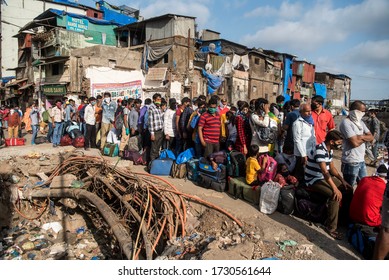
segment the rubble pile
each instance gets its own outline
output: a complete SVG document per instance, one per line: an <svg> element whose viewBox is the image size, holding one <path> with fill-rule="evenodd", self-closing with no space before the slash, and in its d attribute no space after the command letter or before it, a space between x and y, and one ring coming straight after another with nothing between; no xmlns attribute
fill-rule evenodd
<svg viewBox="0 0 389 280"><path fill-rule="evenodd" d="M65 212L72 207L63 201L73 201L74 207L85 212L96 224L97 228L105 227L107 231L111 231L123 256L130 259L152 259L158 256L164 249L168 241L173 240L179 237L183 238L187 235L186 224L189 212L187 208L188 200L216 209L240 226L241 222L228 213L218 207L200 199L180 192L173 186L162 179L148 175L135 173L109 165L104 159L96 157L89 157L77 154L60 156L56 167L49 172L44 172L38 167L32 172L11 165L20 159L10 159L10 167L14 172L7 173L4 185L8 191L8 200L15 211L22 217L35 222L48 213L53 216L58 203L62 202ZM27 249L14 244L15 228L24 228L27 224L22 227L13 227L3 232L3 237L10 242L4 242L9 247L16 246L2 255L11 257L19 252L17 257L24 254ZM75 254L76 250L84 246L77 243L78 247L64 250L74 252L65 258L72 258L89 257L86 253ZM52 217L51 221L46 221L51 225L64 223L65 215L59 215L63 217ZM48 241L46 246L59 243L40 231L38 233L41 238ZM34 236L25 236L22 241L28 240L27 252L35 249L30 239L36 241ZM48 160L35 155L34 165L38 165L40 161ZM26 214L30 208L35 208L34 214L30 215ZM58 233L62 230L57 226ZM60 253L58 258L64 257ZM2 191L3 198L6 192ZM25 230L21 235L29 231Z"/></svg>
<svg viewBox="0 0 389 280"><path fill-rule="evenodd" d="M228 213L219 208L196 197L181 193L172 185L160 178L149 175L135 173L128 169L120 169L110 165L101 158L91 157L69 153L59 157L34 154L24 157L10 158L0 164L0 208L10 210L0 212L0 259L69 259L156 259L186 260L197 259L240 259L245 260L270 258L285 259L314 259L313 245L299 244L292 240L264 239L263 230L253 225L243 224Z"/></svg>

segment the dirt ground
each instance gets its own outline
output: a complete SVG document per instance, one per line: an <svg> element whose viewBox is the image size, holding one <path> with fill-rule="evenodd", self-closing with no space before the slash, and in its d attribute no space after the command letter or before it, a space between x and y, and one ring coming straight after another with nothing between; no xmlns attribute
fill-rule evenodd
<svg viewBox="0 0 389 280"><path fill-rule="evenodd" d="M197 186L188 180L163 177L181 191L198 197L208 201L230 212L244 224L242 230L228 218L218 212L210 211L200 206L193 204L193 212L198 214L197 228L193 230L192 237L202 236L207 238L207 250L202 255L202 259L250 259L273 258L283 259L346 260L361 259L360 255L351 247L346 238L340 241L332 238L326 234L319 224L314 224L293 216L284 215L278 212L270 215L262 214L258 209L258 205L253 205L242 200L237 200L225 193L217 192ZM52 155L61 152L70 152L75 149L71 147L54 148L49 144L42 144L30 147L28 139L26 145L19 147L4 147L0 149L0 160L7 162L14 156L19 157L33 154L40 155ZM133 166L131 162L127 161L103 157L119 167L128 168L136 172L145 172L145 166ZM83 152L87 155L100 155L98 150L91 149L91 151ZM335 162L340 171L339 154L335 158ZM347 228L341 226L340 230L346 235ZM369 176L373 173L373 169L369 166L368 171Z"/></svg>

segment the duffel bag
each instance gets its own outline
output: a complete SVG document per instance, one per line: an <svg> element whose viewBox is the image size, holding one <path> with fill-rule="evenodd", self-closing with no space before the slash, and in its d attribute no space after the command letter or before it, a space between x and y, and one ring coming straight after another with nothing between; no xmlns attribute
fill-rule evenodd
<svg viewBox="0 0 389 280"><path fill-rule="evenodd" d="M176 178L181 179L186 178L187 174L187 167L186 163L178 164L174 162L171 171L171 176L172 178Z"/></svg>
<svg viewBox="0 0 389 280"><path fill-rule="evenodd" d="M72 145L77 148L83 148L85 145L85 139L83 135L79 136L73 139L72 141Z"/></svg>
<svg viewBox="0 0 389 280"><path fill-rule="evenodd" d="M212 167L212 166L206 159L202 158L200 158L199 163L199 174L202 174L212 178L216 181L222 183L226 183L227 176L226 173L226 166L222 164L219 164L216 170Z"/></svg>
<svg viewBox="0 0 389 280"><path fill-rule="evenodd" d="M138 150L125 150L124 149L122 158L125 160L129 160L134 162L135 163L141 156L141 155Z"/></svg>
<svg viewBox="0 0 389 280"><path fill-rule="evenodd" d="M103 154L106 156L114 157L118 156L119 152L119 148L117 144L107 142L104 146L103 150Z"/></svg>
<svg viewBox="0 0 389 280"><path fill-rule="evenodd" d="M5 142L6 146L21 146L25 145L25 139L23 138L9 138L5 139Z"/></svg>
<svg viewBox="0 0 389 280"><path fill-rule="evenodd" d="M149 171L150 169L150 174L155 175L165 176L169 176L171 172L172 167L174 162L173 160L168 158L166 159L157 159L159 158L155 159L150 162L150 166Z"/></svg>
<svg viewBox="0 0 389 280"><path fill-rule="evenodd" d="M239 177L235 178L229 177L228 180L228 193L237 199L239 198L254 204L257 205L259 204L260 194L260 187L256 186L257 187L253 187L247 184L246 183L246 179L242 177Z"/></svg>
<svg viewBox="0 0 389 280"><path fill-rule="evenodd" d="M218 182L213 179L213 178L203 174L200 174L199 173L197 182L199 186L209 189L212 189L219 192L224 192L226 188L226 183L224 182Z"/></svg>
<svg viewBox="0 0 389 280"><path fill-rule="evenodd" d="M71 135L66 134L65 135L61 137L60 142L60 146L67 146L72 145L72 140L70 136Z"/></svg>

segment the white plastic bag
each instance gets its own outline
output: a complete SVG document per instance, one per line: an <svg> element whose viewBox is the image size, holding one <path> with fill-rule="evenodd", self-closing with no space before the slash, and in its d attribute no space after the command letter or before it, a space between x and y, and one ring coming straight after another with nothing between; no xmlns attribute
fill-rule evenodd
<svg viewBox="0 0 389 280"><path fill-rule="evenodd" d="M280 184L272 181L269 181L264 184L261 188L261 192L259 206L260 211L265 214L271 214L275 212L277 208L278 204L281 186Z"/></svg>

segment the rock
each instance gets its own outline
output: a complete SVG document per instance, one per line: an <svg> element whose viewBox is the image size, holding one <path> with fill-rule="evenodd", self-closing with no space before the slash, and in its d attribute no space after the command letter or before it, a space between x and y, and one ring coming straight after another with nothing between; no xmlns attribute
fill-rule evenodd
<svg viewBox="0 0 389 280"><path fill-rule="evenodd" d="M78 206L77 202L73 199L69 198L63 198L58 201L65 206L65 207L73 209L77 208Z"/></svg>
<svg viewBox="0 0 389 280"><path fill-rule="evenodd" d="M20 182L21 178L19 176L15 175L11 175L10 179L13 184L16 184Z"/></svg>
<svg viewBox="0 0 389 280"><path fill-rule="evenodd" d="M41 179L44 181L47 181L49 178L46 174L42 172L38 172L36 175Z"/></svg>
<svg viewBox="0 0 389 280"><path fill-rule="evenodd" d="M227 248L229 249L224 250L216 248L208 251L203 254L202 256L202 260L251 260L253 256L254 252L254 243L248 242L246 242L235 246L229 247ZM215 242L210 243L211 244Z"/></svg>
<svg viewBox="0 0 389 280"><path fill-rule="evenodd" d="M232 240L238 244L241 243L241 236L237 234L235 234L234 236L233 234Z"/></svg>
<svg viewBox="0 0 389 280"><path fill-rule="evenodd" d="M12 167L9 163L2 161L0 163L0 175L8 175L13 172L13 168Z"/></svg>
<svg viewBox="0 0 389 280"><path fill-rule="evenodd" d="M52 181L50 185L50 188L56 189L60 188L64 188L69 187L72 185L72 182L77 180L77 178L75 175L71 174L66 174L59 176L55 176Z"/></svg>
<svg viewBox="0 0 389 280"><path fill-rule="evenodd" d="M29 241L26 242L21 245L21 248L25 251L30 251L35 249L35 244L33 242Z"/></svg>

